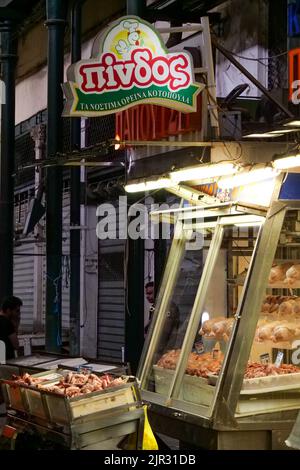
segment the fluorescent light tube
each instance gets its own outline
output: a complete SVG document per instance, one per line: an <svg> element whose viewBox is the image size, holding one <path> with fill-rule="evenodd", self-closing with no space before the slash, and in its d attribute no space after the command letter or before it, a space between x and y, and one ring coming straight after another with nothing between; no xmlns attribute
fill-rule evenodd
<svg viewBox="0 0 300 470"><path fill-rule="evenodd" d="M278 136L278 134L285 134L295 132L300 132L300 129L282 129L280 130L274 130L269 132L270 134L274 134Z"/></svg>
<svg viewBox="0 0 300 470"><path fill-rule="evenodd" d="M168 178L162 178L155 180L151 180L133 183L127 184L125 187L125 191L129 193L142 192L158 189L167 188L173 186L173 182Z"/></svg>
<svg viewBox="0 0 300 470"><path fill-rule="evenodd" d="M243 136L245 137L243 138L274 138L279 137L283 135L283 133L276 133L267 132L263 133L255 133Z"/></svg>
<svg viewBox="0 0 300 470"><path fill-rule="evenodd" d="M227 162L229 163L220 163L204 165L197 166L184 169L176 171L170 173L171 180L176 184L182 181L199 180L204 179L213 178L225 175L230 175L234 174L237 170L234 164Z"/></svg>
<svg viewBox="0 0 300 470"><path fill-rule="evenodd" d="M226 189L245 185L258 182L266 179L273 178L279 173L271 167L263 167L265 168L253 169L247 171L243 171L230 177L225 178L221 178L218 182L218 187L222 189Z"/></svg>
<svg viewBox="0 0 300 470"><path fill-rule="evenodd" d="M300 167L300 154L297 154L293 156L289 156L277 159L273 161L273 167L278 170L284 170L296 167Z"/></svg>
<svg viewBox="0 0 300 470"><path fill-rule="evenodd" d="M289 122L285 124L283 125L285 126L300 126L300 120L294 120Z"/></svg>

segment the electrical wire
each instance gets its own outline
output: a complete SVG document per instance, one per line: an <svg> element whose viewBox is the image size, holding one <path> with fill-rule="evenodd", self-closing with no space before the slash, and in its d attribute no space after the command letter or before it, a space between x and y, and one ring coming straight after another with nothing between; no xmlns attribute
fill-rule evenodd
<svg viewBox="0 0 300 470"><path fill-rule="evenodd" d="M240 153L237 157L233 157L225 141L221 142L230 158L230 161L234 162L239 161L241 160L243 155L243 151L241 143L237 140L236 143L239 147L240 149ZM219 105L216 100L211 94L208 88L206 86L205 91L207 93L208 97L220 111L224 112L224 111ZM215 119L218 120L218 116L212 108L211 111L214 115ZM229 130L229 129L224 126L224 129L231 133L232 133L232 129Z"/></svg>
<svg viewBox="0 0 300 470"><path fill-rule="evenodd" d="M279 57L286 56L289 52L289 50L267 57L263 57L253 58L245 56L242 55L234 52L228 49L224 46L224 42L222 40L221 44L224 50L230 54L241 59L249 61L253 61L261 63L262 66L268 67L268 65L264 64L263 61L269 61ZM211 28L210 31L211 35L217 38L216 34L215 33Z"/></svg>
<svg viewBox="0 0 300 470"><path fill-rule="evenodd" d="M227 52L234 56L244 60L252 61L256 61L258 62L263 61L267 61L272 60L275 58L277 58L288 54L289 52L288 50L284 52L277 54L273 56L268 57L254 58L244 56L233 52L224 47L223 43L222 46L226 52ZM261 64L264 65L266 64Z"/></svg>

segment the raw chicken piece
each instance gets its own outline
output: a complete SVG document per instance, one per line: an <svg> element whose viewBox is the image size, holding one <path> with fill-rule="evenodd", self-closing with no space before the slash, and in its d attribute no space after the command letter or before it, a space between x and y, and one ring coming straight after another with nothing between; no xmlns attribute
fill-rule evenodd
<svg viewBox="0 0 300 470"><path fill-rule="evenodd" d="M270 307L271 309L271 304L266 302L267 303L263 303L261 310L262 313L269 313Z"/></svg>
<svg viewBox="0 0 300 470"><path fill-rule="evenodd" d="M279 314L279 315L286 316L291 315L294 313L294 309L295 301L291 300L281 303L278 310Z"/></svg>
<svg viewBox="0 0 300 470"><path fill-rule="evenodd" d="M293 312L296 317L300 317L300 298L296 298L294 302L293 308Z"/></svg>
<svg viewBox="0 0 300 470"><path fill-rule="evenodd" d="M232 331L234 325L235 319L233 318L231 318L227 320L227 324L225 334L226 332L227 337L229 337Z"/></svg>
<svg viewBox="0 0 300 470"><path fill-rule="evenodd" d="M205 336L215 336L215 334L213 331L213 327L215 324L217 322L225 320L225 318L220 316L206 321L202 324L200 331L199 329L199 334Z"/></svg>
<svg viewBox="0 0 300 470"><path fill-rule="evenodd" d="M285 277L286 277L286 273L289 268L291 268L292 264L293 263L282 263L284 264L277 265L272 267L270 272L269 279L269 283L271 284L275 284L273 283L284 281Z"/></svg>
<svg viewBox="0 0 300 470"><path fill-rule="evenodd" d="M280 322L268 322L263 325L258 327L257 329L256 336L256 341L261 342L268 340L270 340L274 329Z"/></svg>
<svg viewBox="0 0 300 470"><path fill-rule="evenodd" d="M217 339L223 339L226 333L227 325L227 320L225 319L214 323L212 327L212 330L213 334L216 338Z"/></svg>
<svg viewBox="0 0 300 470"><path fill-rule="evenodd" d="M290 324L282 324L275 327L274 327L272 336L271 337L272 341L276 342L287 341L291 341L295 336L296 329L291 326L292 324L288 323Z"/></svg>
<svg viewBox="0 0 300 470"><path fill-rule="evenodd" d="M298 321L296 321L295 324L295 337L299 337L300 335L300 322Z"/></svg>
<svg viewBox="0 0 300 470"><path fill-rule="evenodd" d="M270 315L272 313L277 313L279 308L279 304L278 303L276 304L271 304L269 311Z"/></svg>
<svg viewBox="0 0 300 470"><path fill-rule="evenodd" d="M286 274L286 278L285 282L290 286L294 285L296 282L300 280L300 265L293 265L287 270Z"/></svg>

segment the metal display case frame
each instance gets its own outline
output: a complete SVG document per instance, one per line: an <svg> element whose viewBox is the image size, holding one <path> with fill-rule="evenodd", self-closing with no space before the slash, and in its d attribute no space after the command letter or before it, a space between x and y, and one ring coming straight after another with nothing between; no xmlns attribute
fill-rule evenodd
<svg viewBox="0 0 300 470"><path fill-rule="evenodd" d="M300 201L282 201L273 197L269 208L236 202L217 205L183 209L179 209L175 228L176 236L172 243L157 299L155 313L144 347L137 375L141 382L142 398L149 403L151 422L154 430L178 439L184 446L211 449L275 449L285 447L284 443L296 418L298 410L284 410L237 417L236 412L246 366L250 353L270 271L275 255L286 213L290 210L300 210ZM221 245L224 227L245 220L249 217L264 217L254 248L235 318L235 324L228 345L211 405L203 406L179 399L179 394L188 358L201 317L207 292ZM184 246L189 236L190 229L214 227L214 234L208 252L176 368L173 374L168 394L164 396L146 388L151 372L153 360L168 303L176 282L176 276L184 254ZM202 222L195 222L197 211L201 212ZM165 217L163 212L155 216ZM278 182L277 196L279 192L280 182Z"/></svg>

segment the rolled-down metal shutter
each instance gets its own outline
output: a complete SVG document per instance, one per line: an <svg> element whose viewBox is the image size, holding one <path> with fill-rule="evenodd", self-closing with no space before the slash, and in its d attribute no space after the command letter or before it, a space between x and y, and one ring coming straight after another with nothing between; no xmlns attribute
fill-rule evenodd
<svg viewBox="0 0 300 470"><path fill-rule="evenodd" d="M125 299L124 276L124 262L125 240L113 239L99 240L99 247L98 251L99 261L98 265L99 279L98 302L98 339L97 354L99 359L103 361L118 362L123 361L125 338ZM124 224L125 220L120 220L120 224ZM119 213L117 208L117 217L119 217Z"/></svg>
<svg viewBox="0 0 300 470"><path fill-rule="evenodd" d="M20 331L23 333L32 333L33 329L33 317L34 285L34 242L31 243L23 244L14 248L14 277L13 279L14 295L22 299L23 305L21 311Z"/></svg>

